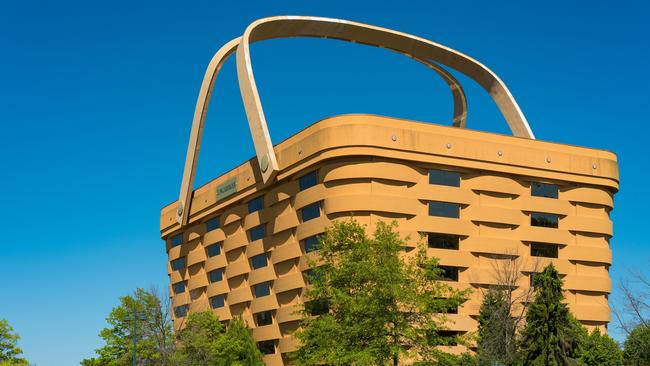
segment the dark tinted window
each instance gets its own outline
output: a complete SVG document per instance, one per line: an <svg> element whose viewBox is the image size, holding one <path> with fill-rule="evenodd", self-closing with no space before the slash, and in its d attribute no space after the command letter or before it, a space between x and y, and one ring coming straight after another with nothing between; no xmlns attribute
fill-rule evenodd
<svg viewBox="0 0 650 366"><path fill-rule="evenodd" d="M314 280L317 280L318 278L316 273L313 268L311 268L303 272L305 280L307 284L312 284Z"/></svg>
<svg viewBox="0 0 650 366"><path fill-rule="evenodd" d="M558 215L553 214L541 213L531 213L531 226L545 227L554 228L558 228L559 219Z"/></svg>
<svg viewBox="0 0 650 366"><path fill-rule="evenodd" d="M265 237L266 235L266 228L264 224L257 226L250 229L249 232L250 237L250 241L253 241L261 239Z"/></svg>
<svg viewBox="0 0 650 366"><path fill-rule="evenodd" d="M208 246L206 249L208 258L209 257L213 257L221 254L221 242L215 244Z"/></svg>
<svg viewBox="0 0 650 366"><path fill-rule="evenodd" d="M553 244L537 243L531 243L530 246L531 252L531 256L540 257L558 258L558 246Z"/></svg>
<svg viewBox="0 0 650 366"><path fill-rule="evenodd" d="M210 271L208 274L210 284L211 283L222 281L223 277L223 269L218 269L216 270Z"/></svg>
<svg viewBox="0 0 650 366"><path fill-rule="evenodd" d="M442 341L443 345L450 346L457 346L458 344L458 337L462 335L465 332L456 331L444 330L441 330L437 331L438 336L443 337Z"/></svg>
<svg viewBox="0 0 650 366"><path fill-rule="evenodd" d="M444 313L451 314L458 314L458 306L456 305L451 305L451 304L441 311Z"/></svg>
<svg viewBox="0 0 650 366"><path fill-rule="evenodd" d="M179 245L183 244L183 233L181 233L171 237L170 242L171 240L171 247L175 247Z"/></svg>
<svg viewBox="0 0 650 366"><path fill-rule="evenodd" d="M187 314L189 309L189 305L185 304L187 305L182 305L174 308L174 313L176 318L178 318L185 317Z"/></svg>
<svg viewBox="0 0 650 366"><path fill-rule="evenodd" d="M305 309L310 315L315 316L324 314L329 312L329 304L327 300L328 299L321 299L317 300L313 300L306 303L305 304Z"/></svg>
<svg viewBox="0 0 650 366"><path fill-rule="evenodd" d="M205 222L206 227L206 231L209 232L218 229L220 226L220 218L218 217L214 217L216 218L212 218Z"/></svg>
<svg viewBox="0 0 650 366"><path fill-rule="evenodd" d="M301 210L302 222L305 222L318 217L320 216L320 202L316 202L316 203L311 204L302 208Z"/></svg>
<svg viewBox="0 0 650 366"><path fill-rule="evenodd" d="M257 346L261 353L266 355L269 354L275 354L275 341L273 340L265 340L267 341L263 341L257 342Z"/></svg>
<svg viewBox="0 0 650 366"><path fill-rule="evenodd" d="M459 187L460 183L460 173L456 172L441 170L429 169L429 182L430 184L450 186Z"/></svg>
<svg viewBox="0 0 650 366"><path fill-rule="evenodd" d="M460 239L458 235L445 234L435 233L428 233L428 246L431 248L448 249L459 250L459 243Z"/></svg>
<svg viewBox="0 0 650 366"><path fill-rule="evenodd" d="M439 267L442 271L443 272L439 275L441 276L441 280L452 281L453 281L457 282L459 278L459 269L458 267L446 266L439 266Z"/></svg>
<svg viewBox="0 0 650 366"><path fill-rule="evenodd" d="M179 282L172 285L174 294L177 294L185 292L185 282Z"/></svg>
<svg viewBox="0 0 650 366"><path fill-rule="evenodd" d="M318 182L318 175L317 171L314 171L304 176L299 179L299 183L300 191L301 191L316 185Z"/></svg>
<svg viewBox="0 0 650 366"><path fill-rule="evenodd" d="M271 311L263 311L265 312L256 313L255 315L256 323L258 327L272 324L273 320Z"/></svg>
<svg viewBox="0 0 650 366"><path fill-rule="evenodd" d="M319 237L320 236L316 235L304 239L303 242L304 248L306 253L308 253L318 249L319 245Z"/></svg>
<svg viewBox="0 0 650 366"><path fill-rule="evenodd" d="M253 286L255 287L254 288L254 293L256 298L270 295L270 282L264 282Z"/></svg>
<svg viewBox="0 0 650 366"><path fill-rule="evenodd" d="M530 283L530 287L536 287L536 277L540 274L538 273L534 273L534 272L529 274Z"/></svg>
<svg viewBox="0 0 650 366"><path fill-rule="evenodd" d="M264 206L263 196L260 196L248 202L248 212L250 213L261 210Z"/></svg>
<svg viewBox="0 0 650 366"><path fill-rule="evenodd" d="M552 198L557 199L558 197L558 186L554 184L548 184L544 183L532 182L531 185L531 194L532 196Z"/></svg>
<svg viewBox="0 0 650 366"><path fill-rule="evenodd" d="M209 302L210 300L210 306L213 308L219 308L224 307L225 303L225 300L224 295L218 295L216 296L210 297Z"/></svg>
<svg viewBox="0 0 650 366"><path fill-rule="evenodd" d="M172 261L171 264L172 270L177 271L182 269L186 267L186 259L187 258L183 257Z"/></svg>
<svg viewBox="0 0 650 366"><path fill-rule="evenodd" d="M266 267L268 264L268 258L266 253L262 253L264 254L257 255L251 258L251 262L253 269L257 269L259 268Z"/></svg>
<svg viewBox="0 0 650 366"><path fill-rule="evenodd" d="M460 208L459 204L454 203L434 201L429 201L429 216L434 216L454 218L459 218Z"/></svg>

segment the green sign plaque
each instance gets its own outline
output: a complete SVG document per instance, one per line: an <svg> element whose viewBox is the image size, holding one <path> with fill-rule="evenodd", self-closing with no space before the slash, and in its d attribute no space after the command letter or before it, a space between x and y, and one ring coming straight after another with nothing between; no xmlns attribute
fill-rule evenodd
<svg viewBox="0 0 650 366"><path fill-rule="evenodd" d="M227 180L221 184L217 186L217 201L218 201L227 197L237 192L237 181L236 177Z"/></svg>

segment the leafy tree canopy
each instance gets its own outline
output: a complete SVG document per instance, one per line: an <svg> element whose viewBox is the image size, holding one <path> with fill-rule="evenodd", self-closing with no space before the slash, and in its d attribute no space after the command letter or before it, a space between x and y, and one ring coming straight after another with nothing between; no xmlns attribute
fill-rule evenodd
<svg viewBox="0 0 650 366"><path fill-rule="evenodd" d="M306 293L307 301L303 314L302 329L296 334L302 345L294 356L300 365L382 365L390 363L397 365L402 358L434 362L442 355L437 346L454 344L459 341L456 337L443 337L439 331L444 329L445 319L442 314L460 306L468 295L468 291L459 291L440 281L442 272L437 265L437 259L426 257L426 248L421 245L410 253L405 251L406 245L395 230L397 225L379 222L372 238L367 236L364 227L354 220L343 222L335 222L321 238L318 259L318 265L308 277L313 286Z"/></svg>
<svg viewBox="0 0 650 366"><path fill-rule="evenodd" d="M13 327L4 319L0 319L0 366L14 366L27 365L28 363L25 359L21 358L22 350L17 345L20 338L18 334L14 333Z"/></svg>
<svg viewBox="0 0 650 366"><path fill-rule="evenodd" d="M136 325L137 344L136 355L138 361L148 365L168 365L170 353L173 349L173 330L167 307L153 291L148 291L138 288L133 295L128 295L120 298L120 305L114 308L106 320L109 326L100 331L100 336L104 341L105 345L96 351L98 357L86 359L81 362L81 366L128 366L132 364L133 341L132 335L134 311L142 315L142 319L138 319Z"/></svg>
<svg viewBox="0 0 650 366"><path fill-rule="evenodd" d="M626 365L635 366L650 365L650 325L641 324L633 329L628 336L624 344L623 357Z"/></svg>
<svg viewBox="0 0 650 366"><path fill-rule="evenodd" d="M585 329L581 342L578 360L581 361L584 365L593 366L617 366L621 364L622 355L618 345L613 339L606 334L601 334L598 329L595 329L588 335Z"/></svg>
<svg viewBox="0 0 650 366"><path fill-rule="evenodd" d="M185 327L178 334L179 346L172 359L174 365L181 366L193 366L197 365L214 366L264 366L261 353L257 348L252 336L251 330L247 328L242 318L236 318L230 321L227 327L224 327L212 311L189 313Z"/></svg>

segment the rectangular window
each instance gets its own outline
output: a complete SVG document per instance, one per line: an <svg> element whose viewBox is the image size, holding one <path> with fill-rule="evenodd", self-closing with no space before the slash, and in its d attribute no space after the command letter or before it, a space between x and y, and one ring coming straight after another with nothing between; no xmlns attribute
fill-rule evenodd
<svg viewBox="0 0 650 366"><path fill-rule="evenodd" d="M306 189L316 185L318 182L318 171L314 171L310 173L299 178L299 185L300 191L306 190Z"/></svg>
<svg viewBox="0 0 650 366"><path fill-rule="evenodd" d="M251 257L251 264L253 269L257 269L265 267L268 265L268 257L266 253L265 253Z"/></svg>
<svg viewBox="0 0 650 366"><path fill-rule="evenodd" d="M305 280L307 284L311 284L314 282L312 281L318 280L317 274L313 268L311 268L309 269L303 272L303 273Z"/></svg>
<svg viewBox="0 0 650 366"><path fill-rule="evenodd" d="M216 296L210 297L209 301L212 308L219 308L224 307L225 303L225 300L224 295L218 295Z"/></svg>
<svg viewBox="0 0 650 366"><path fill-rule="evenodd" d="M329 312L329 304L327 299L320 299L316 300L313 300L305 303L305 309L310 315L315 316L325 314Z"/></svg>
<svg viewBox="0 0 650 366"><path fill-rule="evenodd" d="M320 216L320 202L316 202L306 206L301 209L301 212L302 222L305 222L311 220Z"/></svg>
<svg viewBox="0 0 650 366"><path fill-rule="evenodd" d="M456 305L450 305L442 312L449 314L458 314L458 306Z"/></svg>
<svg viewBox="0 0 650 366"><path fill-rule="evenodd" d="M437 201L429 201L429 216L433 216L453 218L459 218L460 214L460 205L456 203L443 202Z"/></svg>
<svg viewBox="0 0 650 366"><path fill-rule="evenodd" d="M309 253L318 249L320 244L319 243L319 235L313 235L315 236L311 236L304 239L303 242L304 249L306 253Z"/></svg>
<svg viewBox="0 0 650 366"><path fill-rule="evenodd" d="M223 277L223 269L219 269L215 270L208 272L209 282L212 283L222 281Z"/></svg>
<svg viewBox="0 0 650 366"><path fill-rule="evenodd" d="M266 235L266 228L265 224L263 224L258 226L254 227L249 230L250 241L255 241L264 238Z"/></svg>
<svg viewBox="0 0 650 366"><path fill-rule="evenodd" d="M181 258L176 259L171 262L171 266L173 271L178 271L185 268L186 266L186 259L185 257L181 257Z"/></svg>
<svg viewBox="0 0 650 366"><path fill-rule="evenodd" d="M440 273L441 278L440 279L445 281L449 281L458 282L459 278L459 269L458 267L446 266L439 266L439 267L442 271L441 275Z"/></svg>
<svg viewBox="0 0 650 366"><path fill-rule="evenodd" d="M457 346L458 344L458 337L465 333L464 332L458 331L442 330L437 331L438 335L443 338L443 344L447 346Z"/></svg>
<svg viewBox="0 0 650 366"><path fill-rule="evenodd" d="M218 243L211 245L206 248L206 251L208 258L216 256L221 254L221 243L223 242L218 242Z"/></svg>
<svg viewBox="0 0 650 366"><path fill-rule="evenodd" d="M431 169L429 171L429 184L451 186L456 187L460 187L460 173L451 171Z"/></svg>
<svg viewBox="0 0 650 366"><path fill-rule="evenodd" d="M265 312L256 313L255 316L257 327L269 325L273 323L272 312L273 311L263 311Z"/></svg>
<svg viewBox="0 0 650 366"><path fill-rule="evenodd" d="M431 248L445 249L458 250L459 246L460 237L458 235L435 233L428 233L428 247Z"/></svg>
<svg viewBox="0 0 650 366"><path fill-rule="evenodd" d="M205 222L206 227L206 231L209 232L218 229L220 226L220 217L215 217L210 219Z"/></svg>
<svg viewBox="0 0 650 366"><path fill-rule="evenodd" d="M558 258L558 246L553 244L539 243L530 243L531 256L538 257Z"/></svg>
<svg viewBox="0 0 650 366"><path fill-rule="evenodd" d="M273 340L267 340L263 341L257 342L257 346L260 352L265 355L271 354L275 354L276 353L275 348L275 341Z"/></svg>
<svg viewBox="0 0 650 366"><path fill-rule="evenodd" d="M260 196L248 202L248 212L251 213L261 210L264 206L264 203L263 196Z"/></svg>
<svg viewBox="0 0 650 366"><path fill-rule="evenodd" d="M180 245L183 244L183 233L180 233L176 235L172 237L171 237L170 241L171 243L171 247L175 247Z"/></svg>
<svg viewBox="0 0 650 366"><path fill-rule="evenodd" d="M178 282L172 285L172 286L174 294L179 294L185 292L185 282Z"/></svg>
<svg viewBox="0 0 650 366"><path fill-rule="evenodd" d="M538 197L544 197L556 199L558 198L558 193L559 189L557 185L553 184L549 184L536 182L531 182L531 195Z"/></svg>
<svg viewBox="0 0 650 366"><path fill-rule="evenodd" d="M253 286L254 288L254 293L256 298L262 297L270 295L270 282L262 282L264 283L257 284Z"/></svg>
<svg viewBox="0 0 650 366"><path fill-rule="evenodd" d="M543 227L554 228L558 228L559 220L559 216L555 214L541 213L532 212L531 215L531 226Z"/></svg>
<svg viewBox="0 0 650 366"><path fill-rule="evenodd" d="M174 308L174 313L176 318L181 318L186 316L188 312L189 308L189 305L185 304L185 305L178 306Z"/></svg>
<svg viewBox="0 0 650 366"><path fill-rule="evenodd" d="M536 287L536 278L539 274L540 273L535 273L533 272L529 274L530 284L529 282L530 287Z"/></svg>

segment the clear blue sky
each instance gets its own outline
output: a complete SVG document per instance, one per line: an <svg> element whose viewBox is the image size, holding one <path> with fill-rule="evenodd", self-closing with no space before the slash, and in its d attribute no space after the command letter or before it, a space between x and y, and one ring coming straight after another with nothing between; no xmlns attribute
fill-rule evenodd
<svg viewBox="0 0 650 366"><path fill-rule="evenodd" d="M617 282L629 267L647 271L650 252L647 233L649 198L647 186L650 97L649 8L640 2L551 1L537 2L406 2L300 1L228 2L224 9L214 1L148 1L72 2L4 1L0 7L0 159L2 167L0 225L0 275L2 279L0 318L7 318L21 335L26 357L40 366L75 365L101 344L97 334L118 297L138 287L167 286L165 249L158 232L159 208L176 199L195 101L207 61L223 43L241 34L249 21L269 15L298 14L337 17L398 29L445 44L475 57L496 72L509 86L539 139L614 150L619 155L622 184L612 217L615 222L613 281ZM274 40L253 45L253 61L272 136L277 142L320 118L341 113L366 112L449 124L452 101L443 83L432 72L408 59L383 50L329 40ZM224 68L210 108L198 174L200 184L254 155L231 60ZM469 97L469 128L508 133L507 126L488 96L464 78Z"/></svg>

